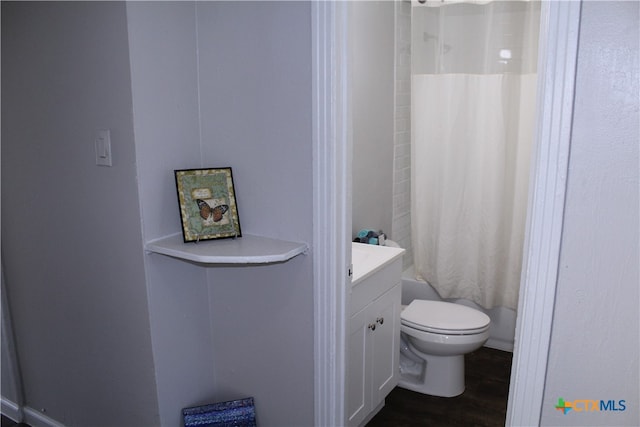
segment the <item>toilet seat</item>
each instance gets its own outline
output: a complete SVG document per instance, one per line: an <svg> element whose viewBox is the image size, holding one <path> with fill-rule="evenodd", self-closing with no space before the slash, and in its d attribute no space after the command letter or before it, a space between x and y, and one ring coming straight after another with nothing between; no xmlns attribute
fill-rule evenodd
<svg viewBox="0 0 640 427"><path fill-rule="evenodd" d="M488 330L490 322L490 318L483 312L463 305L440 301L418 300L414 300L401 311L401 324L407 327L421 331L437 334L456 335L471 335L480 334Z"/></svg>

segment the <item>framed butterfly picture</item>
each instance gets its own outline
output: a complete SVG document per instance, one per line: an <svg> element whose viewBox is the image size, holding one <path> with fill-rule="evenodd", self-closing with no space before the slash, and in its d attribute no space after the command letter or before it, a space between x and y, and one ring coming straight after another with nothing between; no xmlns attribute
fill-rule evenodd
<svg viewBox="0 0 640 427"><path fill-rule="evenodd" d="M241 231L231 168L221 168L197 169L174 170L181 216L184 243L215 239L241 237Z"/></svg>

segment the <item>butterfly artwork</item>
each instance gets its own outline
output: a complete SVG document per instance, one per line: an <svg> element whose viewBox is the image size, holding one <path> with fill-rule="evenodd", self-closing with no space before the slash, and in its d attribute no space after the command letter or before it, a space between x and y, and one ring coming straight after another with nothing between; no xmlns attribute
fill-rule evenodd
<svg viewBox="0 0 640 427"><path fill-rule="evenodd" d="M225 204L218 205L212 208L207 202L201 199L195 199L199 209L200 217L205 221L209 220L213 220L213 222L218 222L222 220L224 215L228 210L229 206Z"/></svg>
<svg viewBox="0 0 640 427"><path fill-rule="evenodd" d="M185 169L174 171L182 226L183 239L184 243L216 239L233 238L242 237L238 213L238 209L231 168Z"/></svg>

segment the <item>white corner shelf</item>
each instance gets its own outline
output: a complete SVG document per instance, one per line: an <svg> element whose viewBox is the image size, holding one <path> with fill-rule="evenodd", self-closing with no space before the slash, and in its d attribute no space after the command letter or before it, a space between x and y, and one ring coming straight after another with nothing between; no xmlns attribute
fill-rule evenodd
<svg viewBox="0 0 640 427"><path fill-rule="evenodd" d="M207 264L262 264L284 262L307 251L307 244L287 241L252 235L246 235L233 239L219 239L185 243L182 234L179 233L148 242L145 246L146 251L165 255L180 259Z"/></svg>

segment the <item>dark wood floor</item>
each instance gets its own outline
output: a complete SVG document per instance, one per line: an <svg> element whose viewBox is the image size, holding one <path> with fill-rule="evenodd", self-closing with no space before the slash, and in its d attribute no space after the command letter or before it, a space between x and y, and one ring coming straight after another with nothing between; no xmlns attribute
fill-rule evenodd
<svg viewBox="0 0 640 427"><path fill-rule="evenodd" d="M451 398L444 398L424 395L396 387L386 399L385 405L377 415L368 423L367 427L494 427L505 425L506 412L512 356L512 353L483 347L479 350L465 356L465 364L466 390L462 395ZM2 427L29 427L25 424L17 424L2 415Z"/></svg>
<svg viewBox="0 0 640 427"><path fill-rule="evenodd" d="M505 425L507 401L512 357L512 353L484 347L465 356L465 370L466 390L462 395L451 398L444 398L424 395L396 387L386 399L385 405L377 415L368 423L366 427L439 427L453 427L457 426L472 427L480 426L493 427Z"/></svg>
<svg viewBox="0 0 640 427"><path fill-rule="evenodd" d="M22 423L17 423L5 416L3 414L1 417L1 427L30 427L26 424Z"/></svg>

